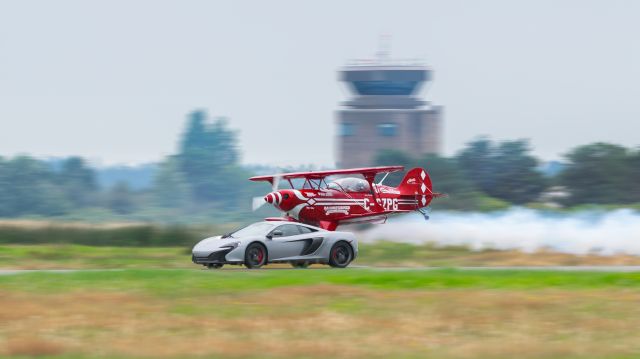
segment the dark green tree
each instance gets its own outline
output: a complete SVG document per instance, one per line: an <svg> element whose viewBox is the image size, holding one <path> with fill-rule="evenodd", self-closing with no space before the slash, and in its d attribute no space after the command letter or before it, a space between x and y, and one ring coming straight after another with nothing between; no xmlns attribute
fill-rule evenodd
<svg viewBox="0 0 640 359"><path fill-rule="evenodd" d="M517 204L523 204L537 200L547 186L547 182L542 173L537 170L538 164L537 159L530 155L530 149L527 141L523 140L507 141L503 142L498 145L492 162L494 166L494 186L488 194L494 197L508 201Z"/></svg>
<svg viewBox="0 0 640 359"><path fill-rule="evenodd" d="M574 149L566 155L567 161L566 167L559 177L559 182L569 190L570 194L566 204L572 205L590 203L603 204L630 203L638 200L637 191L637 181L638 167L637 153L632 153L624 147L606 143L595 143L589 145L585 145Z"/></svg>
<svg viewBox="0 0 640 359"><path fill-rule="evenodd" d="M10 209L9 207L12 200L10 192L10 185L8 173L7 168L7 163L3 157L0 157L0 205L0 217L6 217L10 214Z"/></svg>
<svg viewBox="0 0 640 359"><path fill-rule="evenodd" d="M544 176L537 170L538 162L530 153L530 148L526 140L506 141L496 145L486 138L481 138L470 143L457 156L458 165L466 175L467 179L473 183L479 190L493 197L517 204L522 204L536 200L547 186Z"/></svg>
<svg viewBox="0 0 640 359"><path fill-rule="evenodd" d="M628 161L631 174L628 180L630 191L629 195L630 201L636 202L636 203L640 202L640 146L630 153Z"/></svg>
<svg viewBox="0 0 640 359"><path fill-rule="evenodd" d="M0 206L0 216L14 217L29 214L52 215L59 215L68 211L69 204L60 188L56 185L54 173L41 161L25 156L18 156L10 160L0 162Z"/></svg>
<svg viewBox="0 0 640 359"><path fill-rule="evenodd" d="M65 193L68 200L76 207L83 207L94 204L95 205L98 187L96 181L96 176L94 170L87 166L86 162L81 157L70 157L64 161L58 174L58 182Z"/></svg>
<svg viewBox="0 0 640 359"><path fill-rule="evenodd" d="M189 115L189 124L180 146L180 151L177 157L179 163L179 167L191 189L193 197L197 202L212 202L230 200L234 194L228 191L230 187L241 185L234 176L237 170L237 164L239 157L237 147L237 133L229 129L227 122L223 119L219 119L210 125L206 123L206 114L202 111L195 111Z"/></svg>
<svg viewBox="0 0 640 359"><path fill-rule="evenodd" d="M135 205L132 192L126 182L119 182L108 192L107 197L107 204L109 208L115 213L120 214L128 214L134 211Z"/></svg>
<svg viewBox="0 0 640 359"><path fill-rule="evenodd" d="M168 158L160 164L154 180L153 193L155 203L161 207L172 208L180 208L186 206L191 198L190 193L190 188L180 168L176 156Z"/></svg>
<svg viewBox="0 0 640 359"><path fill-rule="evenodd" d="M469 180L480 190L486 193L490 193L495 186L495 174L494 151L493 145L487 137L481 137L468 143L464 149L456 156L459 166L464 172Z"/></svg>

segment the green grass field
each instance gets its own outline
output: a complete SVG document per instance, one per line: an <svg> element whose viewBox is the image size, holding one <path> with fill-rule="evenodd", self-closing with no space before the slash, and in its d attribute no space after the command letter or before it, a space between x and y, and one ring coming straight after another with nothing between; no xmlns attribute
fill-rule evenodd
<svg viewBox="0 0 640 359"><path fill-rule="evenodd" d="M570 289L600 289L609 288L640 289L640 272L627 273L513 270L404 269L349 268L345 270L338 270L325 267L314 269L273 269L249 270L238 267L234 270L207 270L196 267L190 270L184 269L167 270L149 269L115 270L95 270L65 273L37 272L0 276L0 285L4 289L15 289L49 293L79 290L104 289L119 291L133 291L153 295L186 294L205 294L212 291L229 293L269 289L284 288L292 286L327 285L355 286L377 290L436 289L547 289L551 288Z"/></svg>
<svg viewBox="0 0 640 359"><path fill-rule="evenodd" d="M376 267L338 270L315 264L308 269L291 269L286 265L270 265L260 270L245 270L234 265L219 270L207 270L190 262L190 245L215 229L122 224L91 225L17 221L0 224L0 269L82 269L76 272L31 272L0 276L0 357L105 358L449 358L461 359L544 358L636 358L640 352L640 273L598 273L510 270L459 270L451 267L468 266L623 265L640 263L639 257L625 255L605 256L592 255L578 256L544 251L536 253L490 250L475 252L463 247L445 247L380 242L360 245L360 256L354 264ZM383 267L411 267L415 269L387 269Z"/></svg>
<svg viewBox="0 0 640 359"><path fill-rule="evenodd" d="M633 358L640 351L640 273L606 273L435 269L431 270L329 269L202 270L196 269L146 269L100 270L63 273L34 272L0 277L0 356L84 357L118 357L321 358Z"/></svg>

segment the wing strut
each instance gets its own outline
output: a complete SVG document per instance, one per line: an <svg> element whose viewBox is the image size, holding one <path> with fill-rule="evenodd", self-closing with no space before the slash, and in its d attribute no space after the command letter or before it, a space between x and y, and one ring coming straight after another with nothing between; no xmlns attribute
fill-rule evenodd
<svg viewBox="0 0 640 359"><path fill-rule="evenodd" d="M377 192L377 187L376 189L374 182L376 173L365 173L364 176L365 180L369 183L369 186L371 190L374 201L373 205L375 206L379 206Z"/></svg>

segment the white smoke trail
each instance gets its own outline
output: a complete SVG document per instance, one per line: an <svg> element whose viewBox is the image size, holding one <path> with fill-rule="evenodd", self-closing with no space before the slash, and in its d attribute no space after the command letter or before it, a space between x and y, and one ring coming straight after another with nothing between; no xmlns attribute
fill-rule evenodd
<svg viewBox="0 0 640 359"><path fill-rule="evenodd" d="M622 254L640 255L640 213L629 209L623 209L605 212L594 212L588 211L570 214L562 214L518 208L514 208L507 211L495 213L432 212L430 221L425 222L420 215L399 216L385 225L376 225L371 229L360 233L359 237L362 242L385 240L418 244L431 243L439 246L456 245L464 245L474 250L488 249L517 250L525 252L534 252L541 249L548 249L564 253L579 254L595 253L603 255Z"/></svg>

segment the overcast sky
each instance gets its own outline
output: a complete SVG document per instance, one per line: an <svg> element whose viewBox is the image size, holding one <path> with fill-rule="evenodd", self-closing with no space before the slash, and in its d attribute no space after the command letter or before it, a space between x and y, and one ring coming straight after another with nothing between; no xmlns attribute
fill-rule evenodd
<svg viewBox="0 0 640 359"><path fill-rule="evenodd" d="M423 94L428 101L444 106L444 152L452 154L475 136L486 134L498 139L530 138L537 155L553 160L574 146L595 141L607 141L630 146L640 146L640 1L313 1L14 1L0 0L0 156L24 153L40 156L80 155L107 163L138 163L157 160L175 151L178 137L183 130L185 115L195 108L207 109L211 115L229 117L232 128L240 129L244 163L333 165L334 113L349 94L337 80L336 70L350 59L374 57L381 34L391 35L391 56L398 58L421 58L436 71L434 81Z"/></svg>

